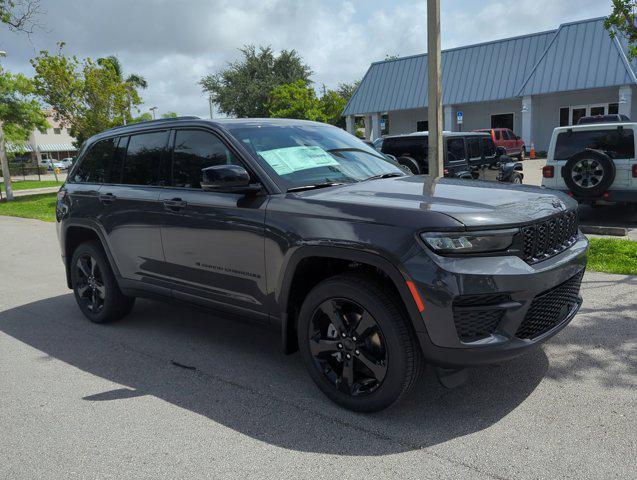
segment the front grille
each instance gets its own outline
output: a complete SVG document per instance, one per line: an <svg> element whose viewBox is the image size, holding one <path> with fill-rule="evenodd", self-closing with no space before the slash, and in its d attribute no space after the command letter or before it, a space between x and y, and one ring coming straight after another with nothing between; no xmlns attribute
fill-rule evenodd
<svg viewBox="0 0 637 480"><path fill-rule="evenodd" d="M524 260L530 264L536 263L551 257L559 253L574 243L578 234L578 219L577 212L566 212L552 217L548 220L527 226L522 228L522 232L524 241L523 252Z"/></svg>
<svg viewBox="0 0 637 480"><path fill-rule="evenodd" d="M582 271L565 282L535 297L531 304L523 321L516 332L515 336L522 339L532 339L541 335L558 325L568 314L579 301L579 291L584 271Z"/></svg>
<svg viewBox="0 0 637 480"><path fill-rule="evenodd" d="M485 338L493 334L500 322L504 314L504 309L497 306L510 300L509 294L486 294L484 295L474 295L458 297L453 301L453 313L456 330L459 337L463 342L470 342Z"/></svg>

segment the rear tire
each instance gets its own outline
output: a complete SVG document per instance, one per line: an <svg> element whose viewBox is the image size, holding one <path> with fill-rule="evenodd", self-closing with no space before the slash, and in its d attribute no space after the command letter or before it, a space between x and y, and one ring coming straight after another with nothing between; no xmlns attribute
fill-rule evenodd
<svg viewBox="0 0 637 480"><path fill-rule="evenodd" d="M511 176L510 183L518 184L522 184L523 182L523 178L521 174L517 172L513 172Z"/></svg>
<svg viewBox="0 0 637 480"><path fill-rule="evenodd" d="M412 174L417 175L421 174L422 170L420 166L417 161L413 158L408 156L402 156L397 158L398 163L403 166L410 170Z"/></svg>
<svg viewBox="0 0 637 480"><path fill-rule="evenodd" d="M297 332L300 351L308 372L315 383L328 398L347 409L360 412L372 412L384 409L400 400L412 389L421 372L423 362L419 345L408 319L400 308L399 299L392 296L377 282L355 274L343 274L325 280L316 286L307 296L300 310Z"/></svg>
<svg viewBox="0 0 637 480"><path fill-rule="evenodd" d="M136 298L127 296L121 292L109 263L100 245L95 240L84 243L77 247L72 256L70 265L71 273L71 283L78 306L87 319L95 323L105 323L117 320L131 312Z"/></svg>

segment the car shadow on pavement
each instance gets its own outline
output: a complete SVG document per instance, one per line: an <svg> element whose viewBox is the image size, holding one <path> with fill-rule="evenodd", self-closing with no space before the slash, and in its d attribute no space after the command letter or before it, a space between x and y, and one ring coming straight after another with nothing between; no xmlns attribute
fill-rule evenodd
<svg viewBox="0 0 637 480"><path fill-rule="evenodd" d="M31 303L0 313L0 331L36 349L35 356L44 360L57 360L114 383L118 387L87 393L81 401L105 402L120 401L143 395L151 395L261 441L291 450L346 455L384 455L423 448L476 432L489 427L518 407L534 390L547 373L549 362L543 349L536 349L521 358L502 364L471 370L469 382L451 391L439 385L432 370L428 370L414 392L396 407L371 415L357 414L341 409L325 398L309 379L298 354L286 356L281 353L279 334L266 328L218 317L211 313L149 301L139 301L130 315L122 321L107 325L90 324L79 312L72 296L68 294Z"/></svg>

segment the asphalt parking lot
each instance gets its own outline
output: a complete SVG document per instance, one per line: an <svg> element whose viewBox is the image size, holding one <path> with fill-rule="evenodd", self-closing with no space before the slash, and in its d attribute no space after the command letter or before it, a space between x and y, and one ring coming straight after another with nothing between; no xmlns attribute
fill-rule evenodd
<svg viewBox="0 0 637 480"><path fill-rule="evenodd" d="M140 300L130 316L117 324L101 326L88 323L81 315L65 285L53 224L0 216L1 248L0 312L0 478L472 478L633 478L637 467L637 380L636 345L637 277L587 273L583 286L584 306L571 325L544 346L515 361L471 371L469 382L454 390L443 390L429 370L413 395L393 409L373 415L355 414L338 408L321 395L305 373L298 354L287 357L280 353L278 334L259 327L219 318L209 313Z"/></svg>

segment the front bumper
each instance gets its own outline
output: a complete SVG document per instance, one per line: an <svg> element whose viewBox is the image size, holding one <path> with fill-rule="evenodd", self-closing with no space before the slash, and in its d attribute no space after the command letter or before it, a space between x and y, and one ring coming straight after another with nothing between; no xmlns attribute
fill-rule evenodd
<svg viewBox="0 0 637 480"><path fill-rule="evenodd" d="M426 251L413 257L406 263L406 268L424 300L425 308L414 326L427 362L446 368L456 368L498 362L516 357L553 336L566 326L578 311L581 304L579 293L579 281L586 265L587 240L581 233L572 246L558 255L530 266L520 258L511 256L501 257L445 258ZM558 294L563 290L568 294L566 301ZM483 326L473 330L470 323ZM528 329L529 323L538 328ZM458 312L470 314L463 317Z"/></svg>

